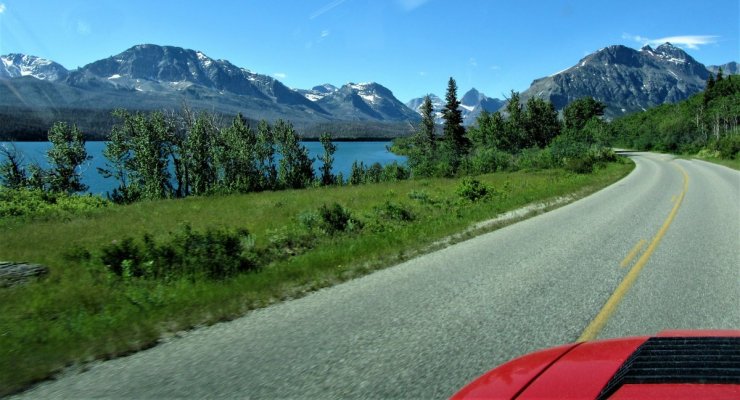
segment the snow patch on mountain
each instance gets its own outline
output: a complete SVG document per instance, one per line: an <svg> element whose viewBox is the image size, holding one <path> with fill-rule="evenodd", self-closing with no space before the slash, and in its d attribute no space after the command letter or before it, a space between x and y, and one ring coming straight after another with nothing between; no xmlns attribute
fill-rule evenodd
<svg viewBox="0 0 740 400"><path fill-rule="evenodd" d="M0 56L2 63L0 69L0 79L9 79L29 76L38 79L56 82L65 79L69 73L64 67L59 64L52 61L34 56L19 54L9 54Z"/></svg>

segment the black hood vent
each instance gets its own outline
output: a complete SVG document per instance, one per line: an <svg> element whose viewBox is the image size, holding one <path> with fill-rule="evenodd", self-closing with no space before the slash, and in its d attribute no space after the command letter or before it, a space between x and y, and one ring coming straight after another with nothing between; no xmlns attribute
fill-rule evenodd
<svg viewBox="0 0 740 400"><path fill-rule="evenodd" d="M661 338L655 337L649 339L638 348L620 368L601 393L598 398L605 399L612 395L622 384L658 384L662 383L711 384L740 384L740 337L671 337Z"/></svg>

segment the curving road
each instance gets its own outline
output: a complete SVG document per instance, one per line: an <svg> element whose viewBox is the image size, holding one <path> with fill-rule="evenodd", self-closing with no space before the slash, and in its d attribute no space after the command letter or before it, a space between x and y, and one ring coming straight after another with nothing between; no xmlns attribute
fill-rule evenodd
<svg viewBox="0 0 740 400"><path fill-rule="evenodd" d="M441 398L450 396L463 385L494 366L526 352L583 338L649 334L672 328L740 328L740 173L722 166L649 153L630 154L637 167L628 177L593 195L559 209L300 299L257 310L237 320L193 331L180 338L136 354L96 365L91 370L46 383L20 395L31 398L66 397L166 398L177 397L306 398Z"/></svg>

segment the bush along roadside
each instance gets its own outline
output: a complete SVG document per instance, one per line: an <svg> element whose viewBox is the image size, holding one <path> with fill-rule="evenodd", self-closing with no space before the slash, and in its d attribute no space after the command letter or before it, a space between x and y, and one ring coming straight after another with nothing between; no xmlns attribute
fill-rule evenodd
<svg viewBox="0 0 740 400"><path fill-rule="evenodd" d="M156 239L149 233L143 234L140 239L128 237L113 241L97 251L78 248L68 254L69 259L90 260L90 254L99 254L98 260L110 274L126 282L136 279L146 279L169 282L184 278L194 281L201 280L223 280L241 273L258 271L262 267L274 261L301 254L316 246L323 237L333 237L344 234L361 232L365 224L354 216L350 210L337 203L320 206L317 210L301 213L298 217L299 224L292 224L269 232L267 243L263 248L257 248L253 237L247 229L208 228L203 231L194 230L190 224L184 223L176 232L172 232L164 239ZM381 213L388 213L388 219L412 220L411 212L387 202Z"/></svg>
<svg viewBox="0 0 740 400"><path fill-rule="evenodd" d="M149 234L145 234L139 242L129 238L114 242L102 248L100 260L115 276L128 280L134 278L154 279L168 281L183 277L191 279L225 279L242 272L257 270L256 258L251 245L250 235L246 229L229 230L225 229L208 229L202 233L193 230L190 225L186 224L180 230L163 240L157 241Z"/></svg>

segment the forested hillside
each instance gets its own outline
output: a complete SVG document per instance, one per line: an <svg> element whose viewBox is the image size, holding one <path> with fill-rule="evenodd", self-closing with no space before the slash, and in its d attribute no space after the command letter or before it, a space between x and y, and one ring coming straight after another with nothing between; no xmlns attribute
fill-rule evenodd
<svg viewBox="0 0 740 400"><path fill-rule="evenodd" d="M705 91L676 104L665 104L643 112L635 113L613 121L612 125L615 145L642 150L655 150L682 153L696 153L703 150L713 153L712 155L727 159L736 159L740 148L740 75L723 76L721 69L716 76L710 75Z"/></svg>

